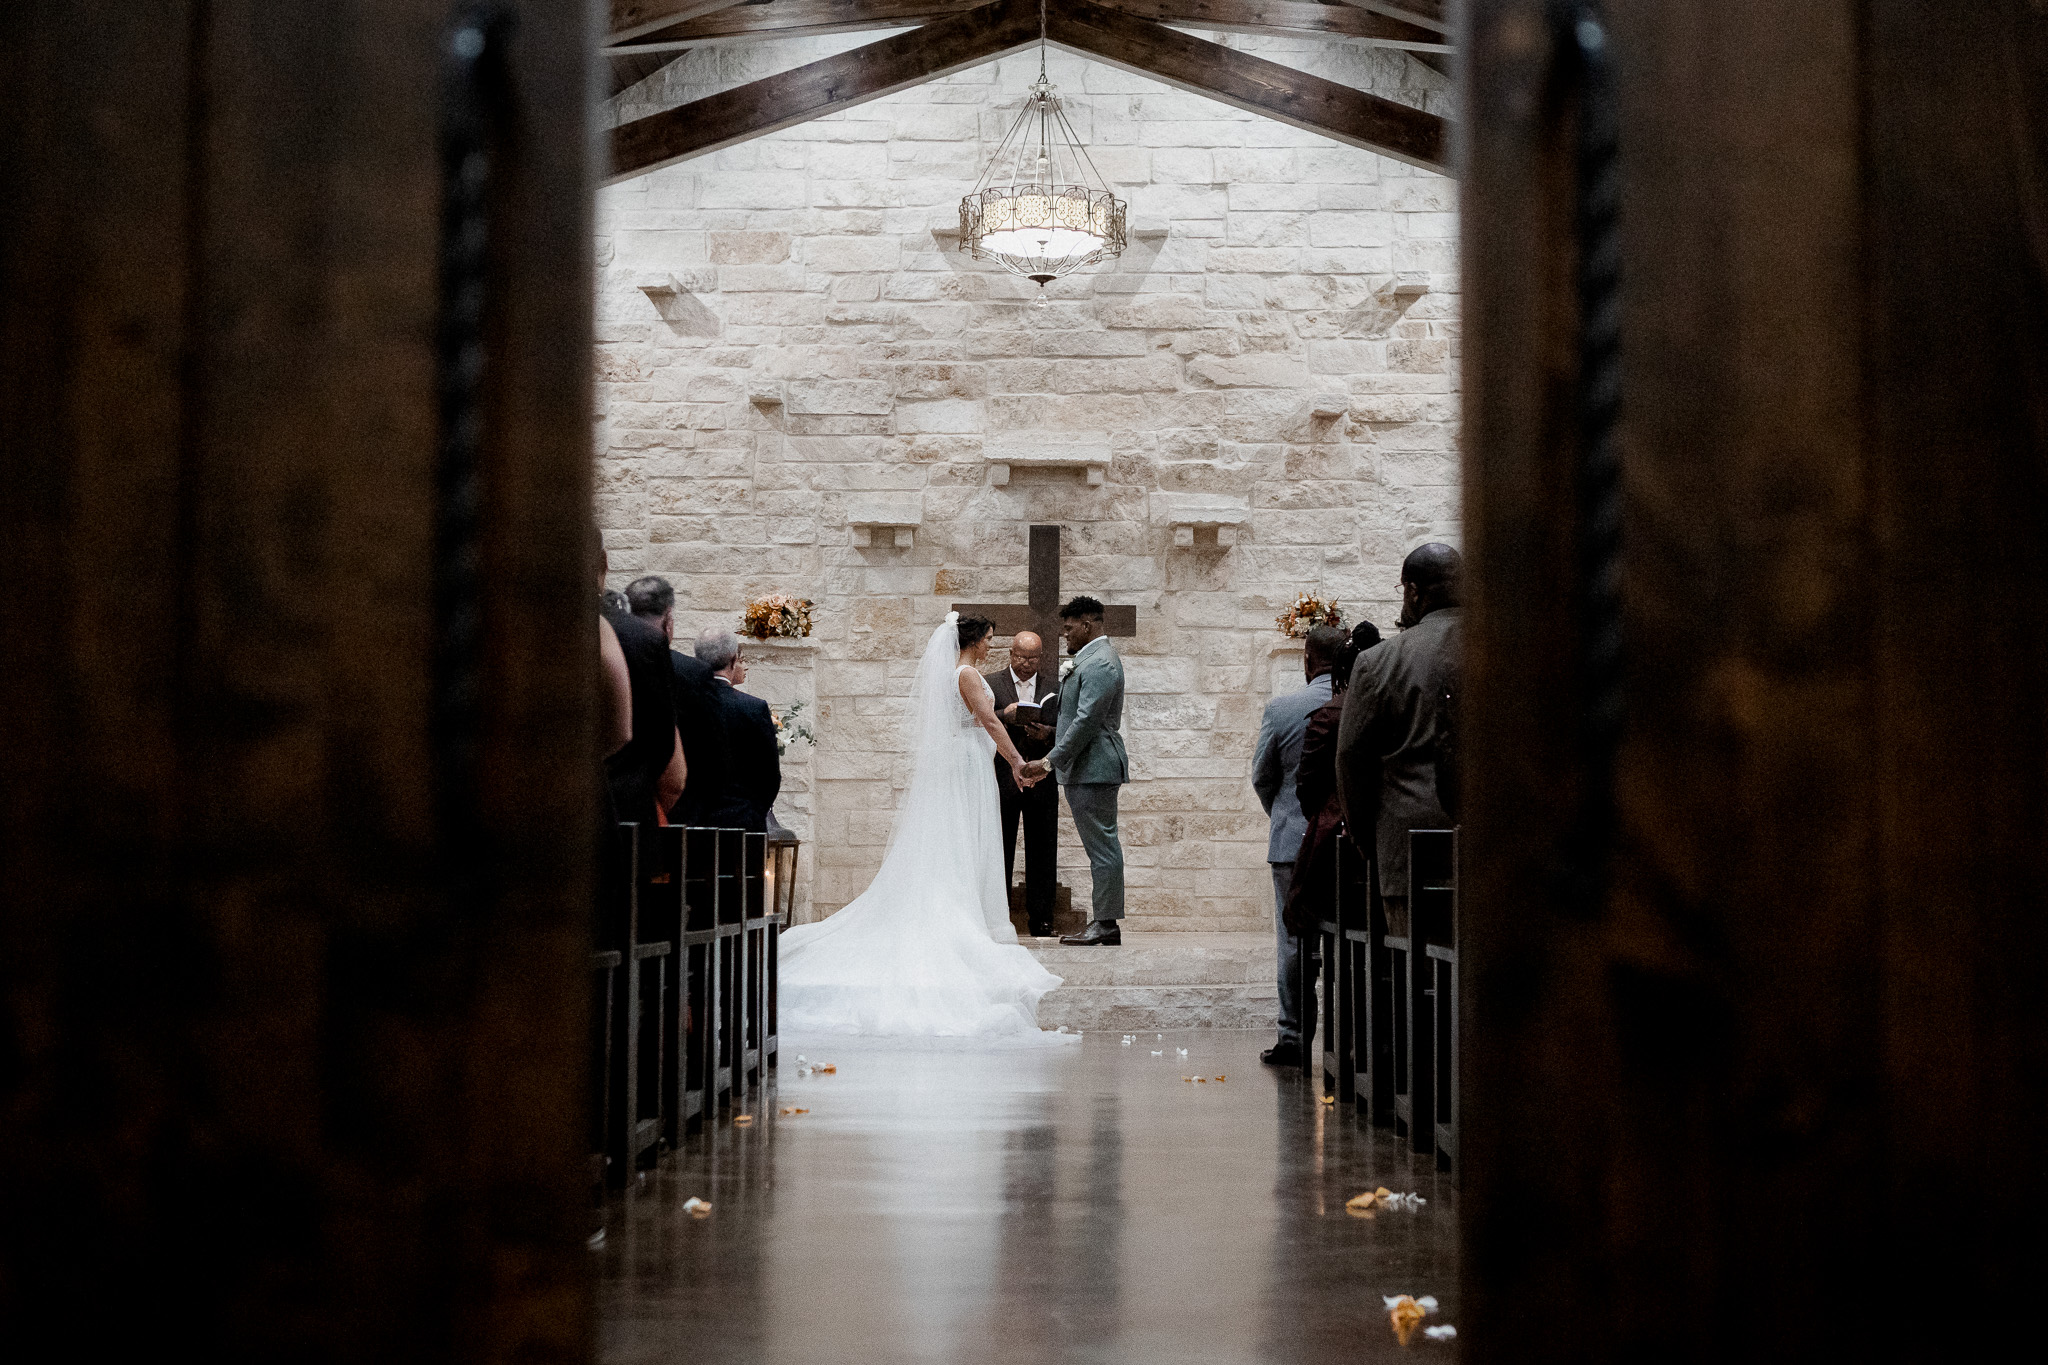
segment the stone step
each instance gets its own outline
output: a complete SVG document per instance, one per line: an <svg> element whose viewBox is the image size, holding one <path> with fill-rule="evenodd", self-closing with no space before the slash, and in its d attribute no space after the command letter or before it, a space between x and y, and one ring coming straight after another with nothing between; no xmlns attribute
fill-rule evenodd
<svg viewBox="0 0 2048 1365"><path fill-rule="evenodd" d="M1040 1002L1041 1027L1134 1032L1188 1027L1253 1028L1272 1026L1276 1016L1275 947L1271 932L1189 933L1128 931L1121 946L1106 948L1065 947L1052 940L1028 940L1034 955L1064 983Z"/></svg>

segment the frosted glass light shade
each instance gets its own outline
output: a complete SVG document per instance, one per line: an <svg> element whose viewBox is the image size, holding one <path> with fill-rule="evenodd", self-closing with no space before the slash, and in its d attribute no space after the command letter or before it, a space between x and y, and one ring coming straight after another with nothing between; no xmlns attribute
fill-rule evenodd
<svg viewBox="0 0 2048 1365"><path fill-rule="evenodd" d="M1119 255L1126 246L1126 205L1107 192L1078 185L992 187L964 197L961 206L962 248L978 258L993 259L1005 269L1042 285L1082 266Z"/></svg>

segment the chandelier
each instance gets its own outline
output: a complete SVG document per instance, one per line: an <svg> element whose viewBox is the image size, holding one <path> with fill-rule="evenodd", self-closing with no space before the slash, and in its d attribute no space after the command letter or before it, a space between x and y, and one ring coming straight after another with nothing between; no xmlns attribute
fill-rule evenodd
<svg viewBox="0 0 2048 1365"><path fill-rule="evenodd" d="M961 249L977 259L992 259L1006 270L1040 285L1039 305L1045 305L1044 285L1079 268L1119 256L1125 247L1127 203L1111 194L1063 113L1061 100L1045 72L1045 3L1041 0L1041 71L1022 108L972 192L961 200Z"/></svg>

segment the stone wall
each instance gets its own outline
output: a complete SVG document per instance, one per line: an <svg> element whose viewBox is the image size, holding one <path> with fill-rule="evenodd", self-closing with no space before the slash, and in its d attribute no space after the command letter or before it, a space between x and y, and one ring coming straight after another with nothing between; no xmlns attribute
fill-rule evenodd
<svg viewBox="0 0 2048 1365"><path fill-rule="evenodd" d="M599 203L599 516L617 583L651 571L675 582L683 628L732 624L748 597L784 590L817 600L815 650L781 652L755 688L775 702L814 697L819 746L794 761L780 815L808 838L804 893L819 914L856 896L878 864L905 766L898 739L899 701L924 640L952 601L1024 601L1027 526L1056 521L1066 529L1062 589L1138 606L1139 636L1119 643L1129 672L1126 732L1135 774L1122 803L1134 926L1245 930L1271 921L1265 823L1247 780L1260 711L1274 691L1300 685L1299 663L1272 623L1299 590L1312 588L1385 625L1394 616L1398 561L1417 542L1458 537L1455 182L1056 51L1050 70L1098 167L1130 202L1131 244L1123 259L1056 283L1046 295L957 251L957 208L1037 73L1037 54L1021 55L606 189ZM1443 79L1399 54L1348 46L1240 38L1224 42L1447 113ZM627 114L789 67L851 42L763 44L696 53L618 101ZM1106 477L1021 469L999 487L986 458L999 442L1035 447L1064 439L1102 450ZM1183 547L1163 519L1189 493L1247 509L1230 546L1205 529ZM908 548L880 531L862 548L848 522L878 497L919 520ZM1087 864L1066 832L1062 876L1086 900Z"/></svg>

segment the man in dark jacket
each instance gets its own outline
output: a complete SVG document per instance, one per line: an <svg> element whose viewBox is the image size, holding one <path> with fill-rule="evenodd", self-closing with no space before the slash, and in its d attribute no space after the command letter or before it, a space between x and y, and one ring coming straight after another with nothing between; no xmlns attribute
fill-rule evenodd
<svg viewBox="0 0 2048 1365"><path fill-rule="evenodd" d="M746 677L746 665L739 640L731 631L709 631L699 636L694 645L695 658L712 672L712 694L729 748L729 765L715 793L706 793L713 808L703 824L765 833L768 813L780 791L779 745L772 711L765 701L737 690Z"/></svg>
<svg viewBox="0 0 2048 1365"><path fill-rule="evenodd" d="M1345 698L1337 750L1338 789L1347 827L1356 839L1367 828L1376 832L1380 884L1391 934L1409 933L1409 831L1452 826L1437 797L1436 776L1439 735L1445 723L1444 698L1454 694L1462 647L1458 551L1447 545L1431 542L1410 553L1402 567L1402 632L1359 657Z"/></svg>
<svg viewBox="0 0 2048 1365"><path fill-rule="evenodd" d="M683 747L688 776L684 792L668 812L671 824L706 826L713 801L728 779L731 757L718 702L714 694L712 669L694 655L674 648L675 590L664 578L648 575L629 584L624 595L635 617L658 628L668 642L678 737Z"/></svg>
<svg viewBox="0 0 2048 1365"><path fill-rule="evenodd" d="M672 783L678 792L686 775L677 756L676 718L668 643L659 628L627 612L601 605L601 613L614 629L626 662L632 702L632 739L605 762L608 781L620 821L654 825L664 786Z"/></svg>
<svg viewBox="0 0 2048 1365"><path fill-rule="evenodd" d="M1003 829L1005 894L1013 879L1018 826L1023 825L1026 862L1025 904L1029 933L1040 938L1052 935L1057 890L1058 788L1056 783L1042 781L1020 791L1007 763L998 755L995 765ZM986 675L994 695L994 706L1012 741L1026 761L1043 757L1052 747L1058 710L1057 688L1040 672L1044 659L1042 638L1026 630L1013 637L1008 666ZM1032 717L1018 715L1020 705L1028 709L1044 707Z"/></svg>

